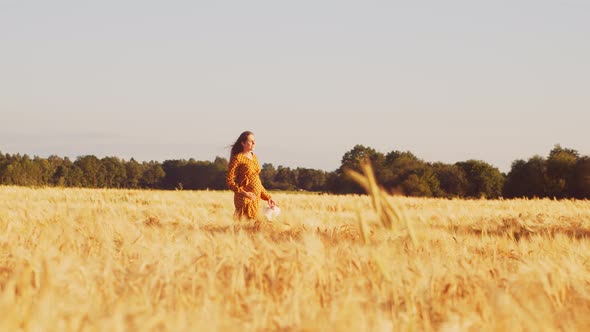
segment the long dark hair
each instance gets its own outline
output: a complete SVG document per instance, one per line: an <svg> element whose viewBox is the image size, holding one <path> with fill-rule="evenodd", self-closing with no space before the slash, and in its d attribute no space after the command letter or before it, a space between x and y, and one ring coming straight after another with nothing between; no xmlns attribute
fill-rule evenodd
<svg viewBox="0 0 590 332"><path fill-rule="evenodd" d="M237 154L243 151L243 147L241 143L245 142L248 140L248 136L254 134L250 131L244 131L244 132L240 134L240 135L233 145L231 145L230 160Z"/></svg>

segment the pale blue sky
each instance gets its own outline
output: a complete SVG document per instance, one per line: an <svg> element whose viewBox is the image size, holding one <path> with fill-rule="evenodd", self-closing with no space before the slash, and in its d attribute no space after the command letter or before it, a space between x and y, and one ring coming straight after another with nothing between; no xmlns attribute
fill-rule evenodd
<svg viewBox="0 0 590 332"><path fill-rule="evenodd" d="M385 153L394 150L409 150L426 161L454 162L480 158L508 172L512 161L538 154L546 156L555 143L575 149L584 155L590 154L590 137L587 130L590 119L590 2L585 0L405 1L63 1L0 0L0 152L47 156L53 154L72 157L89 154L146 160L187 159L212 160L217 156L227 157L227 148L244 129L256 132L258 159L278 165L334 170L339 166L342 155L356 144L365 144Z"/></svg>

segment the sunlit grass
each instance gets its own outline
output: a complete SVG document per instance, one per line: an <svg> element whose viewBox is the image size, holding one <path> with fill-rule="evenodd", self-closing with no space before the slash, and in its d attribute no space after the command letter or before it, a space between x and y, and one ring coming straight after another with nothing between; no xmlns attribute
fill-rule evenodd
<svg viewBox="0 0 590 332"><path fill-rule="evenodd" d="M389 225L375 204L375 196L342 196L277 193L273 195L283 210L276 222L233 223L232 193L209 191L151 191L0 187L0 330L106 331L145 330L179 331L188 330L283 330L394 331L403 330L482 331L529 330L590 330L590 205L589 201L517 200L452 200L378 196L398 212L398 218Z"/></svg>

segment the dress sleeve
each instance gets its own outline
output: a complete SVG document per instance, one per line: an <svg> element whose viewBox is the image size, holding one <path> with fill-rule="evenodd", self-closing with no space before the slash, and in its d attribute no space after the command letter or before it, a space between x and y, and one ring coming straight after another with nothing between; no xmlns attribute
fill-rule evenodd
<svg viewBox="0 0 590 332"><path fill-rule="evenodd" d="M244 191L236 182L237 175L237 171L239 164L239 163L236 157L232 158L228 166L228 170L226 179L226 183L229 189L233 191L235 193L241 193Z"/></svg>

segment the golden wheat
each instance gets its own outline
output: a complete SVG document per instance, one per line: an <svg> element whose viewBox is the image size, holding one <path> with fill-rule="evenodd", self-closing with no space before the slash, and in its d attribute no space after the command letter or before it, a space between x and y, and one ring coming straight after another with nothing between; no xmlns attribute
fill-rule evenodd
<svg viewBox="0 0 590 332"><path fill-rule="evenodd" d="M590 203L586 201L520 200L452 200L393 197L374 192L371 196L350 196L274 194L283 212L276 222L233 224L232 193L200 191L151 191L5 187L0 187L0 331L122 331L133 330L184 331L188 330L289 331L393 331L439 330L444 331L497 331L590 330Z"/></svg>

